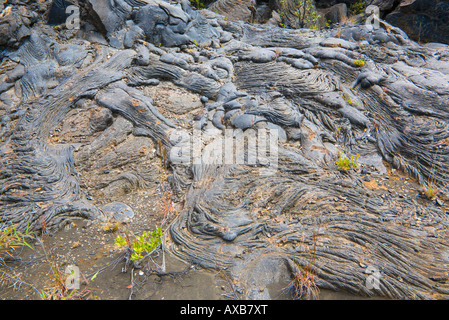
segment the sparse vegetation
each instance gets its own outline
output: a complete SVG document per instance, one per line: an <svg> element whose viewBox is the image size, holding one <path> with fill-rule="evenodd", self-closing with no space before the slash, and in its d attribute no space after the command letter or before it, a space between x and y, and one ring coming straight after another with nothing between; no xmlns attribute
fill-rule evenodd
<svg viewBox="0 0 449 320"><path fill-rule="evenodd" d="M366 6L366 4L364 0L360 0L360 1L352 3L349 8L349 10L348 10L351 15L357 15L361 13L365 10Z"/></svg>
<svg viewBox="0 0 449 320"><path fill-rule="evenodd" d="M431 181L429 184L423 184L422 186L422 190L424 195L427 199L431 200L435 199L435 198L440 191L440 189L435 186Z"/></svg>
<svg viewBox="0 0 449 320"><path fill-rule="evenodd" d="M75 277L73 269L71 274L61 270L62 264L57 260L55 255L51 249L48 253L44 245L43 238L38 240L34 233L30 232L28 226L24 232L19 232L14 224L1 229L0 234L0 267L5 268L5 270L0 269L0 285L8 284L14 288L14 290L19 289L23 286L29 287L35 291L41 299L48 300L72 300L85 299L90 293L85 284L83 288L73 288L69 286L69 277ZM39 241L46 260L50 265L50 272L47 274L51 284L42 290L39 290L31 284L24 282L21 278L21 273L16 272L15 269L7 266L7 261L21 261L15 258L14 251L19 248L27 247L33 250L35 249L29 243L35 240ZM83 283L88 284L85 278ZM42 237L46 234L44 230ZM42 229L45 230L45 225Z"/></svg>
<svg viewBox="0 0 449 320"><path fill-rule="evenodd" d="M316 9L314 0L296 0L292 8L287 4L287 0L280 0L280 10L279 14L282 21L279 25L284 28L289 26L289 22L287 21L286 14L288 12L292 12L297 17L298 27L301 28L309 28L315 30L319 30L318 21L321 16L318 13Z"/></svg>
<svg viewBox="0 0 449 320"><path fill-rule="evenodd" d="M360 60L355 60L354 62L357 68L358 67L363 67L365 64L366 63L365 60L359 59Z"/></svg>
<svg viewBox="0 0 449 320"><path fill-rule="evenodd" d="M45 223L42 223L42 236L40 240L41 247L44 253L45 259L50 265L50 273L46 273L50 278L51 284L39 292L41 300L79 300L86 299L91 292L86 286L88 282L81 273L74 275L74 269L70 270L70 273L66 272L69 269L65 268L63 272L60 267L63 265L58 261L53 249L47 250L45 247L44 240L47 233L47 228ZM79 276L83 277L84 284L83 288L75 286L71 280L75 280L79 282Z"/></svg>
<svg viewBox="0 0 449 320"><path fill-rule="evenodd" d="M53 283L49 286L45 288L40 292L42 300L79 300L86 299L89 295L92 292L84 286L83 288L74 288L70 286L70 278L75 277L82 276L82 274L74 274L75 270L70 270L70 273L66 272L66 270L62 271L54 255L51 255L51 260L49 260L51 267L51 273L47 275L49 275ZM83 279L86 284L88 279Z"/></svg>
<svg viewBox="0 0 449 320"><path fill-rule="evenodd" d="M351 155L350 159L345 155L343 155L340 153L339 152L338 159L336 162L336 164L338 168L338 170L343 171L349 171L349 170L357 167L358 165L357 161L360 156L360 154L355 155L357 156Z"/></svg>
<svg viewBox="0 0 449 320"><path fill-rule="evenodd" d="M124 235L120 235L120 234L116 237L115 244L120 247L126 247L130 252L130 260L133 262L141 260L144 258L143 254L150 254L162 243L163 233L161 227L156 227L156 229L151 232L145 231L139 236L134 236L129 232L125 232ZM133 237L133 239L130 238Z"/></svg>
<svg viewBox="0 0 449 320"><path fill-rule="evenodd" d="M318 30L318 20L321 16L317 12L314 0L301 0L296 2L296 5L298 9L295 13L299 20L299 24L301 28L309 26L311 29Z"/></svg>
<svg viewBox="0 0 449 320"><path fill-rule="evenodd" d="M203 1L199 0L190 0L191 5L197 9L204 9L205 7L205 5Z"/></svg>
<svg viewBox="0 0 449 320"><path fill-rule="evenodd" d="M341 23L341 25L352 26L356 24L357 23L356 20L355 16L349 15L351 16L349 16L342 18Z"/></svg>
<svg viewBox="0 0 449 320"><path fill-rule="evenodd" d="M283 290L287 290L291 292L294 299L300 299L313 300L318 299L319 295L319 289L317 285L317 280L318 278L313 268L313 264L316 258L316 253L317 237L315 232L312 239L312 249L310 246L306 246L306 253L308 256L308 261L304 267L296 260L293 261L292 269L292 280L288 286Z"/></svg>
<svg viewBox="0 0 449 320"><path fill-rule="evenodd" d="M158 193L160 196L160 210L164 217L161 225L163 225L173 216L177 214L174 204L174 195L172 189L168 180L168 174L166 170L167 162L167 158L166 149L162 145L161 141L159 139L158 146L159 152L161 156L160 161L160 176L158 189Z"/></svg>
<svg viewBox="0 0 449 320"><path fill-rule="evenodd" d="M352 104L353 103L352 99L344 94L341 95L341 96L348 104Z"/></svg>
<svg viewBox="0 0 449 320"><path fill-rule="evenodd" d="M314 300L318 298L319 294L319 289L316 284L316 275L310 265L303 267L299 266L296 262L296 269L293 275L293 279L291 284L293 292L293 297L296 299L301 299Z"/></svg>
<svg viewBox="0 0 449 320"><path fill-rule="evenodd" d="M434 200L441 190L436 186L435 179L435 170L436 172L435 165L435 159L437 156L437 154L440 149L440 147L439 146L432 160L431 175L428 180L427 183L423 183L421 186L423 195L429 200Z"/></svg>
<svg viewBox="0 0 449 320"><path fill-rule="evenodd" d="M15 261L14 251L17 249L25 246L31 249L33 249L28 242L35 239L35 235L29 231L28 225L25 232L18 231L16 225L11 225L7 226L3 226L0 230L0 268L6 268L7 261ZM16 274L13 269L0 269L0 285L7 284L11 285L14 289L20 287L24 284L29 286L36 290L35 288L28 284L24 282L20 279L20 275Z"/></svg>
<svg viewBox="0 0 449 320"><path fill-rule="evenodd" d="M6 226L0 229L0 263L4 263L3 257L7 256L11 256L13 250L18 247L26 246L32 249L31 245L26 242L36 238L29 230L29 225L24 232L18 231L16 225L9 225L11 226Z"/></svg>

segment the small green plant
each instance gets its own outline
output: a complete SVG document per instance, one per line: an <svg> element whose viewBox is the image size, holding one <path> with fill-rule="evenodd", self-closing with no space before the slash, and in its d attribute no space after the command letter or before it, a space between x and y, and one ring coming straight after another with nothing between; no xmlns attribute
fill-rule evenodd
<svg viewBox="0 0 449 320"><path fill-rule="evenodd" d="M424 183L420 186L422 187L423 195L429 200L434 200L439 192L442 191L436 186L435 179L435 175L436 171L435 164L435 160L437 156L439 151L440 151L442 146L440 144L437 149L433 157L432 162L431 171L430 169L431 174L427 181L427 183Z"/></svg>
<svg viewBox="0 0 449 320"><path fill-rule="evenodd" d="M156 227L156 229L151 232L145 231L139 236L135 237L131 242L128 233L123 236L119 234L115 240L115 244L120 247L127 247L131 251L131 255L130 260L133 262L141 260L145 257L142 255L146 253L148 254L152 253L162 242L163 234L161 227Z"/></svg>
<svg viewBox="0 0 449 320"><path fill-rule="evenodd" d="M364 60L360 59L359 60L355 60L354 63L356 66L357 67L362 67L364 66L366 62Z"/></svg>
<svg viewBox="0 0 449 320"><path fill-rule="evenodd" d="M341 94L342 99L348 103L348 104L352 104L353 102L351 98L345 94Z"/></svg>
<svg viewBox="0 0 449 320"><path fill-rule="evenodd" d="M58 260L54 249L47 250L44 241L47 235L47 227L44 220L41 224L42 230L42 236L39 240L45 257L45 262L49 264L50 268L50 272L46 274L50 277L50 284L41 291L39 291L30 285L34 289L38 292L42 300L79 300L86 299L90 296L91 292L87 287L88 281L80 271L78 275L75 274L75 269L67 267L64 271L60 268L63 264ZM83 276L83 288L74 286L73 280L79 276Z"/></svg>
<svg viewBox="0 0 449 320"><path fill-rule="evenodd" d="M27 240L30 239L30 240L35 239L34 235L29 231L29 226L27 226L24 232L19 231L15 225L11 225L0 229L0 262L3 262L3 257L7 255L11 255L11 251L18 247L25 246L31 249L33 248L28 244Z"/></svg>
<svg viewBox="0 0 449 320"><path fill-rule="evenodd" d="M321 16L318 13L315 6L315 2L312 0L296 0L296 7L297 9L294 14L298 17L299 26L302 28L309 26L312 30L318 30L318 21Z"/></svg>
<svg viewBox="0 0 449 320"><path fill-rule="evenodd" d="M205 8L205 5L203 1L199 0L190 0L191 5L197 9L201 9Z"/></svg>
<svg viewBox="0 0 449 320"><path fill-rule="evenodd" d="M336 164L338 168L338 170L343 171L347 171L358 166L357 161L360 156L360 154L358 154L354 157L352 154L350 158L348 158L345 154L344 156L340 154L339 153L338 161L337 159Z"/></svg>
<svg viewBox="0 0 449 320"><path fill-rule="evenodd" d="M43 289L40 293L41 299L46 300L81 300L86 299L91 293L91 291L85 287L83 289L79 288L69 288L68 283L69 277L73 276L75 271L71 269L71 273L64 272L60 269L59 264L56 260L55 256L50 252L51 256L46 258L51 258L50 265L51 263L51 272L49 275L53 280L51 285ZM87 278L83 280L87 283ZM85 276L81 274L83 277Z"/></svg>
<svg viewBox="0 0 449 320"><path fill-rule="evenodd" d="M8 226L5 225L0 228L0 267L6 267L7 260L15 260L14 253L15 249L21 247L27 247L33 250L32 246L27 242L36 238L29 230L28 224L24 232L19 231L16 225L12 224ZM13 288L19 287L23 284L27 285L33 288L32 286L24 282L20 279L20 275L14 272L10 273L9 271L14 271L10 267L4 270L0 269L0 286L4 283L9 283Z"/></svg>
<svg viewBox="0 0 449 320"><path fill-rule="evenodd" d="M291 26L296 26L300 28L309 28L314 30L318 30L318 21L321 16L318 13L316 9L314 0L294 0L296 1L279 0L279 15L281 19L280 26L284 28ZM290 13L296 16L297 21L293 21L290 17Z"/></svg>
<svg viewBox="0 0 449 320"><path fill-rule="evenodd" d="M352 15L356 15L361 13L365 10L366 6L366 4L364 0L361 0L357 2L351 4L349 8L349 13Z"/></svg>
<svg viewBox="0 0 449 320"><path fill-rule="evenodd" d="M423 184L422 187L423 193L426 198L430 200L436 199L435 198L440 191L440 189L434 186L433 182L432 181L428 184Z"/></svg>
<svg viewBox="0 0 449 320"><path fill-rule="evenodd" d="M191 40L191 41L194 45L199 46L197 41L194 39Z"/></svg>

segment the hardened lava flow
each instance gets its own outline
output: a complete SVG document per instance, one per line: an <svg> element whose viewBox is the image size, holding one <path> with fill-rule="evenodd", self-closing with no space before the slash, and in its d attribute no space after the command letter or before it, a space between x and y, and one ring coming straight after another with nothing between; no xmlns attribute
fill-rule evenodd
<svg viewBox="0 0 449 320"><path fill-rule="evenodd" d="M187 123L204 134L203 151L229 128L243 134L258 129L276 129L279 134L276 174L264 175L265 164L212 162L211 153L204 153L201 164L169 163L170 181L184 207L170 227L170 251L183 260L194 262L206 268L224 269L243 285L242 298L271 298L266 287L272 282L313 272L319 289L343 290L358 295L374 295L400 299L449 299L448 272L449 258L448 219L444 206L386 190L368 188L359 173L339 171L335 163L340 154L358 155L359 168L373 175L387 173L387 165L410 176L423 185L431 183L445 194L449 176L449 50L444 46L424 46L410 40L405 33L381 20L379 29L368 30L363 24L323 30L295 29L233 21L211 10L193 10L188 1L131 0L111 1L90 0L71 3L80 11L80 30L50 26L36 11L57 16L66 2L24 4L20 1L7 1L0 17L0 25L8 39L1 39L0 114L0 223L16 223L20 229L59 229L72 218L109 219L107 211L94 205L80 180L96 179L95 175L80 176L78 168L89 162L89 170L99 170L116 159L112 156L96 161L112 138L119 140L124 133L165 148L167 154L181 143L170 136ZM147 89L168 84L175 88L181 88L201 97L200 112L193 115L188 103L177 109L166 109L145 93ZM52 134L76 110L91 110L90 126L75 128L70 141L56 141ZM134 170L123 174L108 185L128 184L131 191L145 186L151 171ZM368 289L365 284L368 265L378 269L381 279L378 288Z"/></svg>

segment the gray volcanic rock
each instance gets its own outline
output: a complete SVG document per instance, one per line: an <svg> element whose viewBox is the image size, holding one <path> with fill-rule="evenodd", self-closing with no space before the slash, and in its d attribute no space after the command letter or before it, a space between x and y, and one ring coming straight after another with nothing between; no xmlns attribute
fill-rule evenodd
<svg viewBox="0 0 449 320"><path fill-rule="evenodd" d="M24 6L21 7L16 10L12 10L12 6L7 6L2 12L0 19L0 46L16 47L25 39L29 36L31 32L30 28L37 20L38 14Z"/></svg>
<svg viewBox="0 0 449 320"><path fill-rule="evenodd" d="M112 2L106 1L89 0L91 19L101 23L100 29L104 30L108 38L113 41L115 47L120 47L123 42L125 47L130 47L135 39L144 38L155 45L170 47L178 46L194 42L200 45L210 45L211 41L219 37L219 32L210 26L207 20L195 11L191 10L189 5L185 1L178 4L169 4L163 1L155 0L138 2L138 6L134 6L126 1L120 1L113 6ZM122 30L127 24L130 28L125 35Z"/></svg>
<svg viewBox="0 0 449 320"><path fill-rule="evenodd" d="M132 209L127 205L123 203L117 202L113 202L107 204L102 207L102 211L108 216L109 216L115 220L122 223L126 223L130 221L134 216L134 213Z"/></svg>
<svg viewBox="0 0 449 320"><path fill-rule="evenodd" d="M389 11L393 10L398 3L398 2L400 3L402 1L388 0L375 0L371 1L371 4L379 7L380 11Z"/></svg>
<svg viewBox="0 0 449 320"><path fill-rule="evenodd" d="M235 20L248 21L248 22L255 18L255 11L253 14L250 8L256 6L255 0L217 0L212 3L208 8L210 10L218 13L224 16L229 19Z"/></svg>
<svg viewBox="0 0 449 320"><path fill-rule="evenodd" d="M394 11L386 16L386 21L404 30L409 36L411 38L417 41L428 42L434 42L449 43L449 1L445 0L409 0L405 1L402 1Z"/></svg>
<svg viewBox="0 0 449 320"><path fill-rule="evenodd" d="M127 1L111 1L93 0L89 0L88 3L92 9L91 14L95 15L94 20L95 21L102 24L102 28L109 35L121 29L125 24L126 19L129 17L132 11L132 7L125 2Z"/></svg>
<svg viewBox="0 0 449 320"><path fill-rule="evenodd" d="M83 19L78 33L40 23L26 23L30 35L17 38L17 27L30 13L18 4L0 16L0 25L11 31L3 41L0 68L0 225L15 224L19 230L57 230L73 219L131 218L133 211L132 204L110 198L149 189L159 167L149 160L157 156L163 158L160 164L167 171L166 186L183 205L166 231L165 249L182 259L206 268L225 270L240 286L241 298L272 298L266 288L274 281L303 278L305 270L312 270L317 287L365 296L377 295L395 299L448 299L449 291L447 268L449 261L449 219L443 204L416 196L420 185L439 189L438 197L446 198L449 179L449 50L441 45L423 46L409 39L403 31L382 20L378 30L369 30L363 25L341 26L336 30L293 29L231 21L216 12L192 10L188 2L118 0L92 1L80 4ZM375 268L381 276L379 287L371 289L366 286L367 272ZM315 296L293 280L288 287L296 298ZM413 185L384 175L394 170L413 179ZM108 42L89 41L86 32L102 34ZM349 166L342 164L346 158L354 161Z"/></svg>
<svg viewBox="0 0 449 320"><path fill-rule="evenodd" d="M339 3L332 6L331 7L319 10L318 11L321 16L319 20L321 26L325 26L327 22L328 23L330 23L335 24L344 22L347 19L348 15L348 10L347 5L343 3Z"/></svg>

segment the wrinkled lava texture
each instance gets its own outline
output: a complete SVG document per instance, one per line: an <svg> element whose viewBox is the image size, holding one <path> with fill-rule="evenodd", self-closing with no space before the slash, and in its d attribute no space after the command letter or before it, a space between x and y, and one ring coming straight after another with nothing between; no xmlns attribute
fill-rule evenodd
<svg viewBox="0 0 449 320"><path fill-rule="evenodd" d="M85 181L97 181L105 170L119 170L128 162L137 166L95 184L104 194L145 188L147 179L156 173L151 167L139 164L145 157L125 157L132 148L141 148L144 155L155 149L160 157L165 153L171 187L183 208L169 229L170 251L183 260L194 262L206 268L225 269L245 286L245 298L270 298L267 290L260 289L284 275L299 276L307 267L316 274L318 287L334 290L343 290L359 295L375 295L393 298L449 298L448 271L449 258L448 219L444 205L389 190L381 192L368 187L362 176L386 174L392 168L410 176L419 183L440 189L440 198L445 196L449 175L449 51L447 46L424 46L410 40L404 32L382 21L379 29L369 31L363 24L323 30L291 29L233 21L213 11L192 9L188 1L173 3L156 0L139 1L135 0L108 1L90 0L77 3L81 19L79 30L49 25L49 14L57 23L68 18L66 1L20 5L20 1L6 1L1 17L2 39L0 89L0 223L38 230L43 227L56 230L74 218L107 220L117 210L126 215L131 208L116 204L100 207L86 193ZM190 141L172 139L177 129L184 129L195 140L193 129L202 131L201 151L212 150L230 128L239 135L266 128L276 129L279 135L277 168L274 174L267 174L267 162L220 164L213 152L202 152L202 163L177 163L174 151ZM147 95L148 89L167 84L185 90L202 99L200 104L185 100L165 109L161 96ZM365 284L368 266L374 266L381 274L380 286L370 291ZM339 170L335 161L344 154L349 157L359 154L358 166L347 171ZM132 140L112 152L109 146L126 138Z"/></svg>

